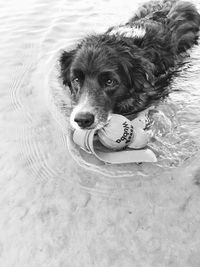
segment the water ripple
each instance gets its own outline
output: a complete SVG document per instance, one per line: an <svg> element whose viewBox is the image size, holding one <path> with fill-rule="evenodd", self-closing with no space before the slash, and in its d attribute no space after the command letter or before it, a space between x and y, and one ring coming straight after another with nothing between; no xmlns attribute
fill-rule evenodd
<svg viewBox="0 0 200 267"><path fill-rule="evenodd" d="M158 165L148 164L136 165L123 167L119 166L112 167L90 168L89 172L81 167L72 159L67 147L67 136L68 120L70 112L69 97L52 79L49 74L56 60L52 63L51 58L55 56L59 48L69 48L75 44L78 39L91 32L100 32L111 25L125 21L132 12L132 4L126 0L126 5L112 0L106 2L107 8L105 12L105 2L96 5L94 1L85 1L85 5L79 5L75 2L64 0L57 1L49 5L49 1L36 1L32 0L29 4L25 3L22 11L17 6L13 7L11 3L7 7L2 6L3 14L0 19L0 33L6 35L6 47L0 57L7 63L7 52L12 53L9 62L10 69L5 71L8 82L3 81L3 89L1 93L3 106L2 111L4 124L9 117L18 120L18 125L9 126L10 132L6 138L13 140L18 139L19 145L16 149L16 155L20 154L21 159L25 164L30 174L46 179L64 175L75 178L80 179L80 186L89 187L88 177L94 180L90 187L97 186L97 191L102 192L111 185L107 181L104 188L103 184L108 177L118 179L124 177L129 181L129 177L134 177L135 183L141 177L150 179L149 174L153 177L161 175L161 173L182 165L198 151L200 146L200 131L198 125L200 119L199 104L200 95L198 88L198 84L200 57L200 50L196 46L191 52L191 57L185 65L180 76L174 79L172 91L167 101L160 106L164 113L171 121L174 115L178 123L174 127L172 132L164 137L157 138L151 146L159 154L159 161ZM4 23L8 24L8 32L5 31ZM19 130L13 135L15 126ZM21 44L13 48L13 43ZM115 4L115 10L112 9ZM0 46L3 47L3 41ZM98 183L100 179L102 183Z"/></svg>

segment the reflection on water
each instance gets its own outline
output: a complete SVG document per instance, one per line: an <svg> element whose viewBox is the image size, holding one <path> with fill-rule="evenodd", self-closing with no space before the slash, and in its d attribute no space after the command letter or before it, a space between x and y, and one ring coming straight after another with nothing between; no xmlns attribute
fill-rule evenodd
<svg viewBox="0 0 200 267"><path fill-rule="evenodd" d="M128 0L121 1L107 0L103 1L81 0L77 1L63 0L53 1L49 0L9 1L1 0L0 32L1 36L0 49L1 70L0 85L0 165L1 169L0 192L0 244L1 266L73 266L83 266L79 264L84 261L84 266L165 266L195 266L199 266L198 252L192 245L199 242L196 231L199 220L197 209L199 198L193 183L193 174L199 184L198 166L200 157L198 153L200 145L200 102L199 78L200 70L200 47L195 47L191 52L191 57L186 64L181 75L174 80L171 96L159 107L174 124L173 131L162 139L158 139L153 145L160 155L158 164L129 165L125 167L113 167L117 177L107 177L108 171L113 171L112 166L104 167L103 172L93 172L81 167L74 161L67 148L66 137L67 119L57 108L61 101L67 101L67 97L56 87L54 93L57 98L53 103L47 87L51 60L60 48L73 46L75 42L89 32L101 32L111 25L126 21L136 7L136 3ZM85 243L84 247L80 244L80 240Z"/></svg>

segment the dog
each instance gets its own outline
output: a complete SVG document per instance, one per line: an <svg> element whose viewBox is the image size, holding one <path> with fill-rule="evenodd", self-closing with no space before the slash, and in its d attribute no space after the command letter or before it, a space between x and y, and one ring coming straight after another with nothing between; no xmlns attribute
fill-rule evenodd
<svg viewBox="0 0 200 267"><path fill-rule="evenodd" d="M62 51L59 61L60 67L60 77L65 88L70 89L73 108L70 118L71 125L75 128L90 129L94 128L98 129L104 126L112 113L120 114L126 116L130 114L137 114L168 94L167 89L169 83L175 74L186 51L197 43L200 23L200 16L197 10L193 4L180 0L165 0L161 2L157 1L149 2L141 6L132 18L125 24L109 28L104 34L90 35L80 41L74 49L70 51Z"/></svg>

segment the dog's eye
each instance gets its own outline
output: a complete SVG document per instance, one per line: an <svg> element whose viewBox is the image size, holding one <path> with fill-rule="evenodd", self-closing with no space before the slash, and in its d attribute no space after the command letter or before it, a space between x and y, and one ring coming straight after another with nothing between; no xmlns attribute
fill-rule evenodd
<svg viewBox="0 0 200 267"><path fill-rule="evenodd" d="M74 77L72 81L76 83L79 83L80 81L81 80L77 77L75 77L75 79Z"/></svg>
<svg viewBox="0 0 200 267"><path fill-rule="evenodd" d="M116 81L113 79L108 79L105 83L105 85L109 87L112 86L116 85Z"/></svg>
<svg viewBox="0 0 200 267"><path fill-rule="evenodd" d="M72 71L72 75L71 79L75 86L76 84L79 85L83 82L84 78L84 73L79 69L73 69Z"/></svg>

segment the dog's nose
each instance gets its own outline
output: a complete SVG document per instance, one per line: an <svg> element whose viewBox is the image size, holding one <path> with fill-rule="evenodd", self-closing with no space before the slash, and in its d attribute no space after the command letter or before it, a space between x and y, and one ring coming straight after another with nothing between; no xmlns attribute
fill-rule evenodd
<svg viewBox="0 0 200 267"><path fill-rule="evenodd" d="M80 127L82 128L86 128L90 126L94 123L94 120L95 118L93 114L88 112L79 112L81 113L77 113L74 119L74 120L79 126Z"/></svg>

